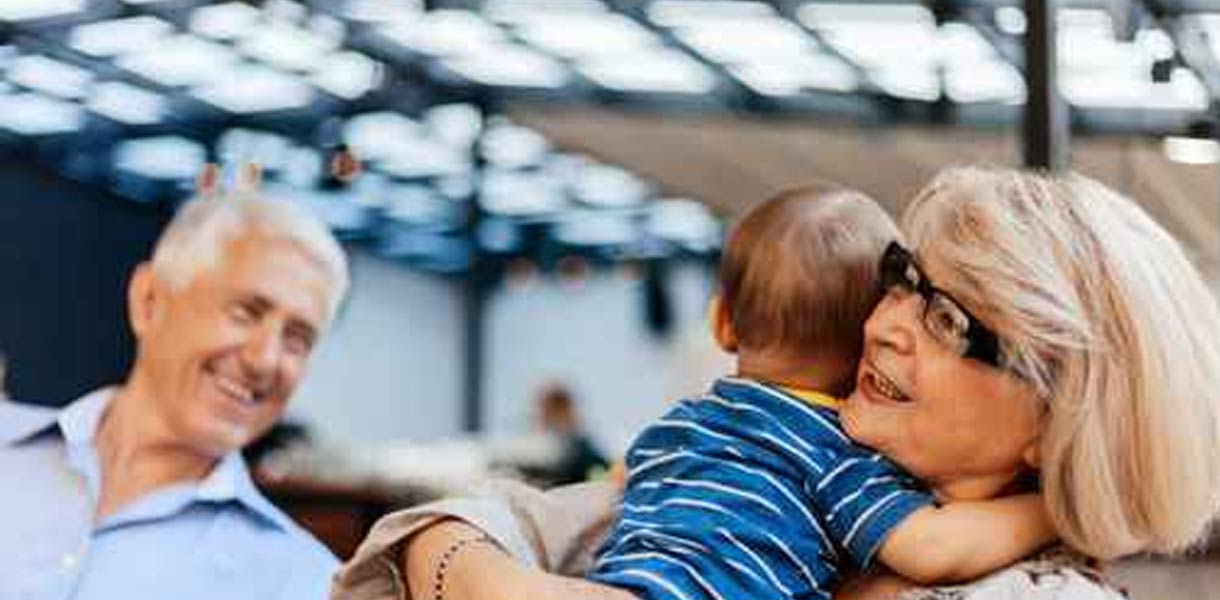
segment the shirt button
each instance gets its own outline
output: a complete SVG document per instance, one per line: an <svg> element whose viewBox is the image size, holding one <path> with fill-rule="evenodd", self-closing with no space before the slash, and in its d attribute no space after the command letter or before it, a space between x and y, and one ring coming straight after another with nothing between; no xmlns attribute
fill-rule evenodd
<svg viewBox="0 0 1220 600"><path fill-rule="evenodd" d="M64 554L60 560L60 564L63 570L70 570L76 567L78 560L77 556L74 554Z"/></svg>

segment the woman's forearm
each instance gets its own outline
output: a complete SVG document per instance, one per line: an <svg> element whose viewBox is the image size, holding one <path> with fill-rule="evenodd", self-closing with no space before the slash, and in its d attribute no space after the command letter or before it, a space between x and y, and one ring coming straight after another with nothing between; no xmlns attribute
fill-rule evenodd
<svg viewBox="0 0 1220 600"><path fill-rule="evenodd" d="M482 541L482 532L466 523L458 520L446 520L424 529L407 540L400 556L404 584L412 600L475 598L490 600L506 596L497 596L497 590L513 576L518 563L488 541ZM501 586L490 585L493 574ZM456 546L468 540L460 548Z"/></svg>
<svg viewBox="0 0 1220 600"><path fill-rule="evenodd" d="M401 553L401 564L406 586L413 600L519 600L523 598L534 600L637 600L630 594L616 589L579 579L549 574L539 569L522 564L483 536L481 531L462 521L448 520L429 527L409 539Z"/></svg>
<svg viewBox="0 0 1220 600"><path fill-rule="evenodd" d="M858 573L849 577L835 591L834 600L896 600L902 593L915 587L913 583L887 570L880 568L874 568L862 573Z"/></svg>

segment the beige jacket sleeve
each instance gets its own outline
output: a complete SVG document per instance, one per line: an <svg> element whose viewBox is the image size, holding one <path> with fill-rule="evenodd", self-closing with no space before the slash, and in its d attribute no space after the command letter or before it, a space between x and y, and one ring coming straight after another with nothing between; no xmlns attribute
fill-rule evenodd
<svg viewBox="0 0 1220 600"><path fill-rule="evenodd" d="M380 519L352 558L336 574L331 594L331 600L409 600L409 591L403 584L398 559L402 543L414 533L441 519L456 518L467 522L485 532L510 554L524 563L552 572L581 576L589 566L592 555L616 517L620 491L613 483L597 482L561 487L545 492L514 481L497 480L480 487L469 497L447 499L392 513Z"/></svg>
<svg viewBox="0 0 1220 600"><path fill-rule="evenodd" d="M593 555L616 517L621 492L612 484L599 482L563 487L544 492L514 481L492 481L468 497L444 500L389 514L378 522L352 558L336 575L330 600L411 600L403 582L397 560L402 543L413 533L443 518L458 518L482 530L519 561L545 570L580 577L586 572ZM1124 596L1085 558L1059 547L969 584L938 588L915 588L899 594L899 600L1124 600Z"/></svg>

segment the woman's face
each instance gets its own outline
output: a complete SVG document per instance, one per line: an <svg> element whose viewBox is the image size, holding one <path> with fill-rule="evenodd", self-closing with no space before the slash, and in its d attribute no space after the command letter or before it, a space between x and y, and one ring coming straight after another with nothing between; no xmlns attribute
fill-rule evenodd
<svg viewBox="0 0 1220 600"><path fill-rule="evenodd" d="M883 453L934 488L943 497L951 499L975 499L993 496L1035 462L1041 410L1032 386L1004 370L961 356L929 334L922 322L923 301L919 294L891 292L880 302L865 325L864 350L857 374L856 388L840 412L844 426L852 438ZM952 295L954 282L942 265L931 262L922 265L929 281Z"/></svg>

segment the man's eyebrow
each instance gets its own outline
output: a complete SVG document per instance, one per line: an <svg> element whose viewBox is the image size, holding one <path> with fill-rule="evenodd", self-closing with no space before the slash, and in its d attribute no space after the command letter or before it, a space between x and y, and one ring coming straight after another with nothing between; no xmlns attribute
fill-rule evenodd
<svg viewBox="0 0 1220 600"><path fill-rule="evenodd" d="M264 311L273 307L275 302L263 295L253 292L237 290L233 290L233 301L253 304L259 311Z"/></svg>
<svg viewBox="0 0 1220 600"><path fill-rule="evenodd" d="M298 331L308 336L311 342L318 337L318 328L304 319L293 317L288 320L287 328Z"/></svg>

